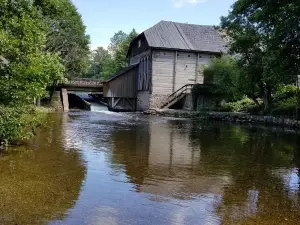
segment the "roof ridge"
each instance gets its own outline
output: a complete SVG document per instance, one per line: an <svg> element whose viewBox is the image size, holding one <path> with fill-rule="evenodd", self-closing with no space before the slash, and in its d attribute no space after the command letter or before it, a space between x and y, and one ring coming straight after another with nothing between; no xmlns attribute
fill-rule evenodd
<svg viewBox="0 0 300 225"><path fill-rule="evenodd" d="M171 22L176 24L191 25L195 26L210 27L214 27L219 25L209 25L205 24L207 25L201 25L192 23L184 22L186 23L182 22L169 21L163 20L159 22Z"/></svg>

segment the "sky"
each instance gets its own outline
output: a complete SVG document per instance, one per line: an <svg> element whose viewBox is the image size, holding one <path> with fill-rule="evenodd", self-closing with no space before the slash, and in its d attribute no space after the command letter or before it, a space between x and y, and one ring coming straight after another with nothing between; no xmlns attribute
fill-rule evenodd
<svg viewBox="0 0 300 225"><path fill-rule="evenodd" d="M220 22L220 17L227 15L231 5L236 1L234 0L72 0L82 17L87 29L87 33L91 38L91 49L95 49L99 46L106 47L110 44L110 39L117 31L121 30L128 33L134 28L139 33L140 33L162 20L186 23L204 25L218 25Z"/></svg>

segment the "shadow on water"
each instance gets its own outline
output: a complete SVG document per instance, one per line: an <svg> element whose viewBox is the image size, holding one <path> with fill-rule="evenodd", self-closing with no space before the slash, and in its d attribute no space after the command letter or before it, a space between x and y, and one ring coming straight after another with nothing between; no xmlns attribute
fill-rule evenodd
<svg viewBox="0 0 300 225"><path fill-rule="evenodd" d="M56 219L63 218L70 208L74 207L75 203L79 196L81 189L82 183L85 178L86 170L81 154L75 149L66 149L63 145L63 129L66 117L63 117L53 114L46 130L39 131L36 138L25 147L14 149L10 149L9 153L0 157L0 171L1 175L0 184L0 224L44 224L50 219Z"/></svg>

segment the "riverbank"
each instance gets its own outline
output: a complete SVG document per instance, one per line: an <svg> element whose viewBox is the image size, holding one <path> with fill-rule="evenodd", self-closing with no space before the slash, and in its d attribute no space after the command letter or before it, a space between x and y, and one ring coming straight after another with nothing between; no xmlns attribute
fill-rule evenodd
<svg viewBox="0 0 300 225"><path fill-rule="evenodd" d="M283 117L266 116L258 115L252 115L248 113L243 113L221 112L210 112L188 111L184 110L164 109L165 110L159 109L152 109L143 113L150 115L155 115L168 117L185 118L204 118L209 120L222 121L245 123L261 124L275 126L280 126L293 128L298 129L300 128L300 122L294 119Z"/></svg>

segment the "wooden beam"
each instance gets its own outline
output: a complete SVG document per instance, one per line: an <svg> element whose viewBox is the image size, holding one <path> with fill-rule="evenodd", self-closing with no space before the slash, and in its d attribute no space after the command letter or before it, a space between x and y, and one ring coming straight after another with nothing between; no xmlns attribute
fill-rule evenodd
<svg viewBox="0 0 300 225"><path fill-rule="evenodd" d="M132 109L134 109L134 107L132 103L131 103L129 98L125 98L126 101L128 102Z"/></svg>
<svg viewBox="0 0 300 225"><path fill-rule="evenodd" d="M120 103L121 98L117 98L117 100L115 101L113 101L113 108L118 105L119 101ZM113 99L114 99L114 98L113 97Z"/></svg>
<svg viewBox="0 0 300 225"><path fill-rule="evenodd" d="M196 66L195 81L196 85L197 84L199 79L198 68L199 70L198 66L199 68L199 59L200 55L198 52L197 54L196 58L197 57L196 62Z"/></svg>
<svg viewBox="0 0 300 225"><path fill-rule="evenodd" d="M175 50L174 62L173 77L173 84L172 91L175 92L176 79L176 75L177 63L178 57L177 56L178 52L176 51Z"/></svg>

